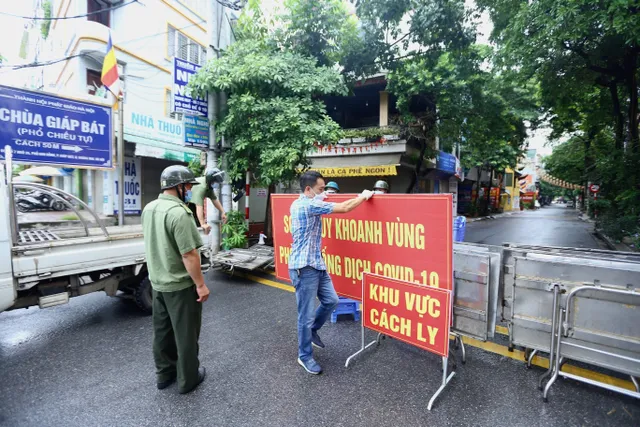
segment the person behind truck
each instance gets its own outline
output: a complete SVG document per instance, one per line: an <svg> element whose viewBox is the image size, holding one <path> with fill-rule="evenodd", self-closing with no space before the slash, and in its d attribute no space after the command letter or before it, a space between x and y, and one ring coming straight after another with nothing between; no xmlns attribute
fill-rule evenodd
<svg viewBox="0 0 640 427"><path fill-rule="evenodd" d="M374 186L374 194L384 194L389 192L389 186L387 182L383 180L377 180Z"/></svg>
<svg viewBox="0 0 640 427"><path fill-rule="evenodd" d="M300 178L301 196L292 203L290 210L293 242L288 264L290 277L295 288L298 314L297 328L298 332L298 363L310 374L320 374L323 368L314 360L312 346L320 348L326 347L317 333L338 304L338 298L324 262L321 251L322 215L350 212L374 194L371 190L365 190L357 197L341 203L333 203L325 202L326 195L324 178L318 171L305 171ZM317 296L321 305L315 311L315 302Z"/></svg>
<svg viewBox="0 0 640 427"><path fill-rule="evenodd" d="M330 181L330 182L326 184L325 189L326 193L329 194L336 194L340 192L339 187L337 183L333 181Z"/></svg>
<svg viewBox="0 0 640 427"><path fill-rule="evenodd" d="M226 223L227 217L222 205L215 195L213 189L214 184L221 184L224 180L224 172L223 172L217 168L210 168L205 171L204 176L195 178L199 185L193 187L191 201L196 207L196 214L199 224L207 235L211 232L211 227L207 222L204 216L204 209L205 199L210 198L214 206L221 214L221 220Z"/></svg>
<svg viewBox="0 0 640 427"><path fill-rule="evenodd" d="M202 317L202 304L208 299L209 293L201 269L199 249L203 244L187 204L192 196L192 187L199 184L192 172L184 166L170 166L161 173L161 195L144 208L142 215L143 232L148 273L152 289L153 354L155 363L158 389L165 389L177 380L179 391L182 395L191 391L204 381L206 373L205 368L200 366L198 355L198 346Z"/></svg>

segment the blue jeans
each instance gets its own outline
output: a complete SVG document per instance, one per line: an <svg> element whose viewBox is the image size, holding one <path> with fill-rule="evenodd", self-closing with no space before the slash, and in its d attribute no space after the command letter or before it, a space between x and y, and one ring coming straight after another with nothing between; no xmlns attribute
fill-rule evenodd
<svg viewBox="0 0 640 427"><path fill-rule="evenodd" d="M332 283L330 276L326 271L317 269L310 267L305 267L301 269L290 269L289 274L296 291L296 296L298 315L297 328L298 326L299 357L303 362L313 357L311 336L312 332L320 329L337 306L339 300ZM321 302L314 314L316 295Z"/></svg>

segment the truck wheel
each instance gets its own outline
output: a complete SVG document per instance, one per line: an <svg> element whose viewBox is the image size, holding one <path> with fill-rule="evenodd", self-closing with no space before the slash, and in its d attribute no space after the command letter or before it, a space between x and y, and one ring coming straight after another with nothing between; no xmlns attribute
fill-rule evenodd
<svg viewBox="0 0 640 427"><path fill-rule="evenodd" d="M138 307L146 314L152 314L152 301L151 284L149 279L147 275L140 283L135 289L134 294L134 299Z"/></svg>

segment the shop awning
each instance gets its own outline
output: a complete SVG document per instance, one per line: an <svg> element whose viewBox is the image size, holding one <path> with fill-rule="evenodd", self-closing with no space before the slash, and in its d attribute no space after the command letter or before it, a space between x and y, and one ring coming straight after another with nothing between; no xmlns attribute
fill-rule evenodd
<svg viewBox="0 0 640 427"><path fill-rule="evenodd" d="M347 177L374 176L393 176L397 175L397 167L396 163L391 165L363 166L348 166L338 167L316 168L312 167L312 169L319 172L326 177L336 177L334 178Z"/></svg>
<svg viewBox="0 0 640 427"><path fill-rule="evenodd" d="M145 157L149 157L188 163L195 158L199 158L200 154L200 150L188 147L184 147L169 143L154 140L138 136L128 135L125 131L125 141L136 144L135 153L136 156Z"/></svg>

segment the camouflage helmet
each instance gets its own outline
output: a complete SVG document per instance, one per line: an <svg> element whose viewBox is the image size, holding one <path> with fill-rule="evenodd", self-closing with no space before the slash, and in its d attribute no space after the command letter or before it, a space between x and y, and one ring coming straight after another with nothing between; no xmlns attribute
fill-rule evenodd
<svg viewBox="0 0 640 427"><path fill-rule="evenodd" d="M205 171L206 185L211 188L215 183L222 184L226 173L215 167L211 167Z"/></svg>
<svg viewBox="0 0 640 427"><path fill-rule="evenodd" d="M192 184L197 185L198 183L195 179L195 175L187 167L178 165L174 165L168 167L164 169L161 175L161 190L170 189L182 184Z"/></svg>
<svg viewBox="0 0 640 427"><path fill-rule="evenodd" d="M382 180L377 180L374 186L374 189L380 189L384 190L389 191L389 185L386 181Z"/></svg>

